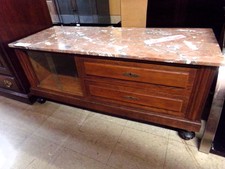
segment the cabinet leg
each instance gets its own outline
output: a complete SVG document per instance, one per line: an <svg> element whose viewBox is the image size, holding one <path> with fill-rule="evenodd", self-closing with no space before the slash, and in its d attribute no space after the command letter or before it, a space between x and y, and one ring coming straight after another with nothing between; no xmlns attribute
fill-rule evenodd
<svg viewBox="0 0 225 169"><path fill-rule="evenodd" d="M188 131L184 130L180 130L179 129L178 134L182 139L187 140L193 139L195 136L195 132Z"/></svg>
<svg viewBox="0 0 225 169"><path fill-rule="evenodd" d="M41 97L38 97L37 100L38 103L43 104L46 102L46 99Z"/></svg>

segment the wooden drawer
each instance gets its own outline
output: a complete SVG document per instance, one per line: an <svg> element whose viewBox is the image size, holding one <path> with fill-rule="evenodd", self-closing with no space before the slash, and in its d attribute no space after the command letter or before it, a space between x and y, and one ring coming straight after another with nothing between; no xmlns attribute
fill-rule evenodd
<svg viewBox="0 0 225 169"><path fill-rule="evenodd" d="M163 65L150 64L130 62L116 61L109 60L93 59L95 60L89 59L84 59L83 63L84 67L84 74L87 76L94 76L106 78L110 78L124 80L140 82L154 84L169 86L177 87L182 88L186 88L190 85L192 85L195 75L196 71L197 70L184 67L169 66Z"/></svg>
<svg viewBox="0 0 225 169"><path fill-rule="evenodd" d="M15 78L13 77L2 75L0 75L0 87L6 88L7 89L14 90L18 91L19 90L17 85L15 81Z"/></svg>
<svg viewBox="0 0 225 169"><path fill-rule="evenodd" d="M175 89L171 92L169 91L168 87L164 87L166 88L161 90L165 91L165 93L157 91L157 87L143 88L143 86L136 86L134 87L126 85L127 84L122 85L118 83L103 83L99 81L93 81L85 80L88 97L94 101L99 100L108 103L112 102L130 107L148 110L151 111L184 117L185 115L189 97L184 90L180 89ZM178 93L184 93L182 95Z"/></svg>

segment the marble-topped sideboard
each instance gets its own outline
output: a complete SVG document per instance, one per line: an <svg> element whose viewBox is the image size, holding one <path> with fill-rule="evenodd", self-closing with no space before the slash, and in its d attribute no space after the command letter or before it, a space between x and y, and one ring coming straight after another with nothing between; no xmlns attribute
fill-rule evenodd
<svg viewBox="0 0 225 169"><path fill-rule="evenodd" d="M31 94L41 97L80 107L135 120L154 123L182 129L189 131L185 133L186 140L190 135L190 131L199 131L201 124L201 114L213 80L220 65L225 65L225 59L222 54L213 33L212 29L194 28L124 28L102 27L77 27L55 26L30 36L9 44L10 47L15 48L18 57L25 71L31 85Z"/></svg>

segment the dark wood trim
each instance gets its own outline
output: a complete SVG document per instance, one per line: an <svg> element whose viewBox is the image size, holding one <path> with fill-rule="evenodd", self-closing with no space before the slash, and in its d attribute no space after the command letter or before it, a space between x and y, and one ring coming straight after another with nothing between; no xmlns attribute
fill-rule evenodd
<svg viewBox="0 0 225 169"><path fill-rule="evenodd" d="M74 59L78 75L78 76L80 79L81 86L84 98L85 97L87 96L87 90L85 88L85 82L83 81L86 81L82 78L80 77L82 77L84 73L84 69L82 63L81 65L82 61L81 63L81 58L76 56L74 56Z"/></svg>
<svg viewBox="0 0 225 169"><path fill-rule="evenodd" d="M98 77L87 75L84 66L84 60L93 60L88 57L81 57L74 54L74 59L79 78L80 78L84 95L80 96L75 95L58 90L50 90L52 89L39 86L39 81L34 71L30 60L28 54L25 50L17 49L16 52L31 84L31 94L55 101L79 107L96 111L103 113L139 121L153 123L191 131L199 131L201 124L200 120L201 118L201 113L211 85L211 83L217 69L216 67L210 67L186 65L180 65L175 64L175 70L190 74L189 75L186 84L182 87L159 85L157 88L157 85L153 83L144 83L137 81L132 81L117 79L113 79L105 77ZM182 99L185 101L185 105L182 109L183 115L177 115L173 113L169 113L167 109L160 111L153 107L145 108L138 106L130 106L127 104L120 103L116 101L104 99L103 100L91 97L87 86L89 80L98 82L99 86L110 85L118 85L121 87L127 87L126 91L135 91L145 95L143 88L152 88L147 90L147 94L152 92L163 97L160 92L164 92L169 97L176 99ZM134 68L136 64L144 68L156 68L160 70L173 70L173 64L160 64L157 66L158 63L151 62L151 64L147 64L148 62L141 63L125 62L119 59L119 62L114 62L118 59L114 59L112 63L116 65L118 64L127 66L132 65ZM100 60L98 59L94 62L110 63L112 59Z"/></svg>
<svg viewBox="0 0 225 169"><path fill-rule="evenodd" d="M19 101L30 104L32 104L36 101L37 97L30 94L25 94L18 92L14 91L1 88L0 89L0 95L13 99Z"/></svg>
<svg viewBox="0 0 225 169"><path fill-rule="evenodd" d="M183 119L176 118L171 116L168 116L158 115L154 113L150 114L143 111L138 111L134 109L131 109L117 106L108 104L103 104L96 102L91 102L85 99L78 98L71 96L65 96L65 94L51 91L37 88L32 88L31 90L33 95L34 95L50 99L54 101L79 107L102 113L120 117L138 121L145 122L151 122L157 124L183 129L191 131L199 131L201 126L200 120L195 122Z"/></svg>
<svg viewBox="0 0 225 169"><path fill-rule="evenodd" d="M205 105L212 83L217 71L217 68L215 67L201 67L203 68L199 69L194 87L192 93L193 94L190 100L189 107L187 115L187 118L191 120L201 119L201 115Z"/></svg>
<svg viewBox="0 0 225 169"><path fill-rule="evenodd" d="M18 93L21 93L21 99L24 99L23 95L27 95L27 98L30 97L29 92L30 85L28 80L17 56L13 49L8 47L8 43L12 42L52 26L51 18L48 9L47 5L46 0L37 0L33 1L23 0L18 1L14 0L1 0L1 4L5 4L0 6L0 41L1 53L0 57L1 62L4 62L3 68L0 70L2 75L9 75L8 79L9 78L14 78L15 85L17 86L17 93L15 93L15 99L19 97ZM10 95L10 98L13 98L13 91ZM4 95L7 97L9 95Z"/></svg>
<svg viewBox="0 0 225 169"><path fill-rule="evenodd" d="M30 63L29 57L26 52L21 50L15 49L16 54L20 61L20 63L22 66L25 72L26 76L27 77L29 81L31 86L33 87L37 86L39 82L37 77L33 69L32 68L31 61Z"/></svg>

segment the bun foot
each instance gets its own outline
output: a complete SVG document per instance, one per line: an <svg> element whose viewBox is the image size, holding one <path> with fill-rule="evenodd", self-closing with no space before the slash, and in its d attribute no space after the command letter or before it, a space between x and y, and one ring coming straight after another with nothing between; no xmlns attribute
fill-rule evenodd
<svg viewBox="0 0 225 169"><path fill-rule="evenodd" d="M37 102L41 104L43 104L47 101L45 100L47 99L41 97L37 98Z"/></svg>
<svg viewBox="0 0 225 169"><path fill-rule="evenodd" d="M180 130L179 132L178 130L178 134L182 139L186 140L190 140L194 138L195 136L195 132L188 131L184 130Z"/></svg>

